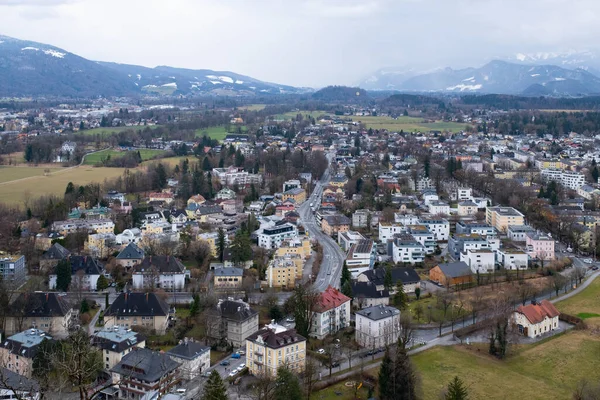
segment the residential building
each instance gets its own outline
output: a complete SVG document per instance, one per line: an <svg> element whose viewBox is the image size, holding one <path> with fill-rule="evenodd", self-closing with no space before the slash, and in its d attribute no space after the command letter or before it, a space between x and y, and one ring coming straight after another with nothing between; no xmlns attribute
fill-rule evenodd
<svg viewBox="0 0 600 400"><path fill-rule="evenodd" d="M541 170L546 169L560 169L564 168L564 166L561 160L557 158L553 159L543 158L545 159L537 159L535 160L535 164L536 168Z"/></svg>
<svg viewBox="0 0 600 400"><path fill-rule="evenodd" d="M72 233L76 233L80 231L86 231L89 233L114 233L114 223L109 219L101 219L97 220L85 219L73 219L75 220L59 221L55 221L52 225L52 229L65 236Z"/></svg>
<svg viewBox="0 0 600 400"><path fill-rule="evenodd" d="M458 221L456 225L456 234L475 235L479 235L485 238L497 236L497 232L495 228L485 223L472 222Z"/></svg>
<svg viewBox="0 0 600 400"><path fill-rule="evenodd" d="M416 288L420 286L420 278L417 272L412 268L407 268L397 267L390 270L392 278L392 285L389 289L391 292L395 292L398 282L401 282L403 286L403 291L406 293L414 293ZM385 276L386 272L385 268L378 268L372 270L366 271L357 276L357 282L372 283L376 288L379 291L385 290Z"/></svg>
<svg viewBox="0 0 600 400"><path fill-rule="evenodd" d="M42 342L46 340L52 340L52 337L42 330L31 328L15 334L3 340L0 344L0 361L3 367L17 374L30 378L32 377L34 359Z"/></svg>
<svg viewBox="0 0 600 400"><path fill-rule="evenodd" d="M40 270L44 272L50 271L54 271L56 267L60 261L66 259L70 256L71 252L58 243L54 243L40 258Z"/></svg>
<svg viewBox="0 0 600 400"><path fill-rule="evenodd" d="M392 258L395 263L416 264L424 261L426 253L425 247L410 235L401 235L401 237L396 237L392 243Z"/></svg>
<svg viewBox="0 0 600 400"><path fill-rule="evenodd" d="M477 204L470 200L466 200L458 203L457 210L458 216L469 216L477 214L478 210L478 208Z"/></svg>
<svg viewBox="0 0 600 400"><path fill-rule="evenodd" d="M260 377L265 377L276 378L278 368L284 365L296 374L300 374L305 370L306 356L306 338L298 334L292 329L288 329L275 323L271 323L262 329L248 337L246 341L246 364L250 374Z"/></svg>
<svg viewBox="0 0 600 400"><path fill-rule="evenodd" d="M447 241L450 236L450 225L448 220L442 219L420 219L418 224L423 225L434 235L435 240L440 241Z"/></svg>
<svg viewBox="0 0 600 400"><path fill-rule="evenodd" d="M350 305L351 299L332 286L328 286L324 292L320 293L313 309L313 323L309 335L320 340L330 334L334 334L340 330L350 326Z"/></svg>
<svg viewBox="0 0 600 400"><path fill-rule="evenodd" d="M147 394L156 391L160 394L166 394L180 382L179 370L180 364L172 359L168 354L150 350L146 348L136 348L124 356L119 363L114 366L110 371L113 376L113 382L116 382L119 389L119 398L126 399L140 400Z"/></svg>
<svg viewBox="0 0 600 400"><path fill-rule="evenodd" d="M508 227L508 238L515 242L526 242L527 234L537 232L534 228L528 225L517 225Z"/></svg>
<svg viewBox="0 0 600 400"><path fill-rule="evenodd" d="M153 192L148 195L148 201L151 202L163 203L168 205L172 203L174 200L174 196L172 193L168 192Z"/></svg>
<svg viewBox="0 0 600 400"><path fill-rule="evenodd" d="M589 185L586 184L577 189L577 194L587 200L592 200L595 196L596 198L600 197L600 190L593 187Z"/></svg>
<svg viewBox="0 0 600 400"><path fill-rule="evenodd" d="M282 194L282 201L291 200L293 200L296 205L299 205L306 201L306 192L304 189L300 188L294 188L287 191Z"/></svg>
<svg viewBox="0 0 600 400"><path fill-rule="evenodd" d="M7 400L39 400L41 397L39 385L37 381L15 373L6 368L0 368L0 376L2 376L2 380L0 383L0 398Z"/></svg>
<svg viewBox="0 0 600 400"><path fill-rule="evenodd" d="M24 255L0 255L0 274L4 283L11 285L19 285L24 282L27 274L25 259Z"/></svg>
<svg viewBox="0 0 600 400"><path fill-rule="evenodd" d="M555 181L563 186L568 189L577 190L585 185L585 175L582 173L557 169L541 169L541 175L542 179L548 181L550 180Z"/></svg>
<svg viewBox="0 0 600 400"><path fill-rule="evenodd" d="M388 241L393 239L396 234L404 233L405 229L403 225L397 224L384 223L380 222L379 225L379 240L384 243Z"/></svg>
<svg viewBox="0 0 600 400"><path fill-rule="evenodd" d="M443 201L431 201L428 206L428 212L433 215L449 215L450 213L450 208L449 204Z"/></svg>
<svg viewBox="0 0 600 400"><path fill-rule="evenodd" d="M345 232L338 232L338 243L344 251L348 251L356 244L365 238L361 233L354 231L347 231Z"/></svg>
<svg viewBox="0 0 600 400"><path fill-rule="evenodd" d="M248 180L249 173L241 168L233 166L228 167L230 168L213 168L212 175L213 177L217 178L222 185L231 186L236 185L236 184L241 186L246 184Z"/></svg>
<svg viewBox="0 0 600 400"><path fill-rule="evenodd" d="M532 338L538 337L555 330L559 328L559 317L560 313L552 303L547 300L543 300L539 303L534 303L520 306L512 313L512 323L516 325L519 332L525 336Z"/></svg>
<svg viewBox="0 0 600 400"><path fill-rule="evenodd" d="M157 332L157 334L164 334L167 329L170 309L167 303L154 293L121 293L104 313L104 321L105 327L121 326L127 328L135 326L140 326Z"/></svg>
<svg viewBox="0 0 600 400"><path fill-rule="evenodd" d="M435 190L436 189L427 189L423 191L422 195L422 199L425 206L428 206L433 202L439 201L439 196Z"/></svg>
<svg viewBox="0 0 600 400"><path fill-rule="evenodd" d="M241 288L242 284L243 276L243 269L234 267L225 267L221 268L214 269L213 285L216 290L231 289L237 289Z"/></svg>
<svg viewBox="0 0 600 400"><path fill-rule="evenodd" d="M509 226L518 225L524 225L524 217L522 213L511 207L502 207L499 206L495 207L487 207L486 212L486 223L496 228L500 232L506 233Z"/></svg>
<svg viewBox="0 0 600 400"><path fill-rule="evenodd" d="M105 327L99 331L94 333L92 337L92 344L102 352L102 359L105 369L109 370L119 363L125 355L137 348L141 348L145 347L145 337L129 328L121 326L114 326L110 327Z"/></svg>
<svg viewBox="0 0 600 400"><path fill-rule="evenodd" d="M470 188L460 187L458 188L457 189L457 199L459 202L466 201L472 201L473 197L473 190Z"/></svg>
<svg viewBox="0 0 600 400"><path fill-rule="evenodd" d="M357 228L368 228L368 223L370 218L369 218L371 213L370 210L366 209L360 209L362 210L357 210L353 213L352 218L352 227L356 229Z"/></svg>
<svg viewBox="0 0 600 400"><path fill-rule="evenodd" d="M385 289L381 290L373 283L369 281L363 282L354 280L351 282L353 298L352 301L352 306L360 309L380 305L388 305L390 295L389 291Z"/></svg>
<svg viewBox="0 0 600 400"><path fill-rule="evenodd" d="M346 258L346 264L353 277L355 277L359 274L373 268L376 254L376 248L372 239L363 239L352 246Z"/></svg>
<svg viewBox="0 0 600 400"><path fill-rule="evenodd" d="M266 279L269 287L284 288L294 288L295 286L296 280L302 277L304 260L297 254L293 255L289 254L283 257L275 257L268 263L266 274Z"/></svg>
<svg viewBox="0 0 600 400"><path fill-rule="evenodd" d="M293 180L289 180L284 182L283 185L282 192L286 192L290 190L298 188L302 188L302 186L300 180L295 179Z"/></svg>
<svg viewBox="0 0 600 400"><path fill-rule="evenodd" d="M133 266L132 283L135 290L161 288L169 291L182 291L185 285L186 269L184 265L176 258L172 256L152 256L144 258L140 263Z"/></svg>
<svg viewBox="0 0 600 400"><path fill-rule="evenodd" d="M356 321L355 340L359 346L372 349L377 349L396 344L400 333L400 311L393 307L382 305L377 305L360 310L355 313Z"/></svg>
<svg viewBox="0 0 600 400"><path fill-rule="evenodd" d="M495 271L495 253L491 250L481 249L483 250L468 250L465 252L460 254L460 260L468 265L471 269L474 274L479 273L489 273Z"/></svg>
<svg viewBox="0 0 600 400"><path fill-rule="evenodd" d="M232 200L236 198L236 193L232 190L226 187L223 187L215 196L215 200Z"/></svg>
<svg viewBox="0 0 600 400"><path fill-rule="evenodd" d="M35 292L33 293L23 293L18 296L9 309L4 326L5 334L12 335L30 328L40 329L56 338L66 338L70 329L74 324L76 313L65 299L57 293L47 293Z"/></svg>
<svg viewBox="0 0 600 400"><path fill-rule="evenodd" d="M125 229L122 233L115 235L115 240L116 244L121 245L126 245L131 243L138 244L142 239L142 231L138 228L132 228L130 229Z"/></svg>
<svg viewBox="0 0 600 400"><path fill-rule="evenodd" d="M414 238L418 242L422 245L425 250L425 254L433 254L435 251L437 246L437 242L433 233L430 232L428 228L424 225L411 225L406 227L406 233Z"/></svg>
<svg viewBox="0 0 600 400"><path fill-rule="evenodd" d="M100 276L105 273L104 266L91 256L77 256L71 255L65 260L70 264L71 270L71 279L70 288L78 290L89 291L93 291L97 290L97 282ZM49 276L48 286L51 290L55 290L57 287L57 276L55 272Z"/></svg>
<svg viewBox="0 0 600 400"><path fill-rule="evenodd" d="M490 249L490 246L487 240L480 235L476 234L454 234L450 239L448 243L448 251L451 256L456 259L460 259L460 254L465 252L469 250L477 250Z"/></svg>
<svg viewBox="0 0 600 400"><path fill-rule="evenodd" d="M192 339L184 338L183 342L177 346L167 351L167 353L172 359L180 364L179 368L181 379L187 381L191 381L200 377L200 374L207 371L210 366L210 347L204 346Z"/></svg>
<svg viewBox="0 0 600 400"><path fill-rule="evenodd" d="M342 188L344 188L348 182L348 178L344 175L337 175L333 177L329 180L329 185L336 186Z"/></svg>
<svg viewBox="0 0 600 400"><path fill-rule="evenodd" d="M527 252L531 258L541 260L555 260L555 242L553 238L547 235L534 232L529 232L526 236L526 244Z"/></svg>
<svg viewBox="0 0 600 400"><path fill-rule="evenodd" d="M128 269L142 262L145 257L145 252L141 249L134 243L130 243L116 256L116 263Z"/></svg>
<svg viewBox="0 0 600 400"><path fill-rule="evenodd" d="M264 228L258 235L258 246L263 248L270 249L275 249L279 247L285 240L298 238L297 230L295 226L289 223L285 223L283 224L268 228Z"/></svg>
<svg viewBox="0 0 600 400"><path fill-rule="evenodd" d="M472 280L472 270L464 261L450 263L440 264L431 269L429 275L431 280L443 286L448 287L470 283Z"/></svg>
<svg viewBox="0 0 600 400"><path fill-rule="evenodd" d="M519 269L519 270L528 269L529 257L527 253L521 250L515 249L501 249L497 251L497 259L504 269L514 270Z"/></svg>
<svg viewBox="0 0 600 400"><path fill-rule="evenodd" d="M334 236L341 232L346 232L350 229L351 220L347 217L343 215L327 215L323 217L321 223L321 227L324 233L329 236Z"/></svg>
<svg viewBox="0 0 600 400"><path fill-rule="evenodd" d="M103 259L108 257L112 253L113 247L116 242L116 237L114 233L98 233L94 234L89 234L84 249L87 253L99 258Z"/></svg>
<svg viewBox="0 0 600 400"><path fill-rule="evenodd" d="M311 256L312 250L310 241L307 236L297 238L283 241L281 245L276 249L275 254L276 257L283 257L287 255L300 255L303 259L307 259Z"/></svg>
<svg viewBox="0 0 600 400"><path fill-rule="evenodd" d="M236 347L240 347L245 343L247 338L258 330L258 323L259 317L258 312L254 310L246 303L241 300L235 300L231 299L225 300L220 299L216 307L210 311L211 319L207 321L206 332L207 337L220 341L224 341Z"/></svg>

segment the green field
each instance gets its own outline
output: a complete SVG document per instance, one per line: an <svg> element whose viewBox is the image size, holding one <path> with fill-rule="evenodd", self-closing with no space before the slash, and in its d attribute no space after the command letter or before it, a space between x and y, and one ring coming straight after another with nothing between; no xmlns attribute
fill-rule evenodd
<svg viewBox="0 0 600 400"><path fill-rule="evenodd" d="M106 150L100 151L92 154L86 155L84 165L95 165L101 163L102 159L107 157L110 155L111 159L122 157L126 152L109 149ZM156 156L166 153L162 150L148 149L139 149L139 151L143 161L149 160Z"/></svg>
<svg viewBox="0 0 600 400"><path fill-rule="evenodd" d="M470 399L512 399L517 398L540 399L569 399L580 381L586 379L597 382L600 365L600 338L587 332L579 331L568 333L534 345L524 345L506 360L502 361L488 356L484 348L479 353L475 348L439 346L415 355L412 359L421 375L424 399L437 399L440 392L454 376L459 376L469 389Z"/></svg>
<svg viewBox="0 0 600 400"><path fill-rule="evenodd" d="M277 120L288 120L295 119L299 113L305 118L317 118L321 116L328 115L332 115L332 113L324 111L306 111L302 110L300 111L294 111L276 115L273 117Z"/></svg>
<svg viewBox="0 0 600 400"><path fill-rule="evenodd" d="M125 169L121 168L94 168L86 166L82 166L58 171L47 176L34 176L30 178L0 184L0 203L7 203L15 205L22 205L25 197L37 198L43 195L52 194L62 196L68 183L71 182L83 185L93 182L101 183L106 179L110 179L122 175Z"/></svg>
<svg viewBox="0 0 600 400"><path fill-rule="evenodd" d="M240 110L254 111L258 111L263 110L266 106L266 104L253 104L249 105L246 105L238 107L236 107Z"/></svg>
<svg viewBox="0 0 600 400"><path fill-rule="evenodd" d="M0 166L0 183L38 176L44 176L46 169L51 173L61 170L63 168L55 168L33 167L25 167L27 166L20 167Z"/></svg>
<svg viewBox="0 0 600 400"><path fill-rule="evenodd" d="M133 130L138 131L143 130L147 128L154 129L158 128L161 125L152 125L146 126L140 125L142 126L131 126L109 127L103 127L86 130L81 131L77 132L78 134L89 135L93 135L108 136L125 131L129 130Z"/></svg>
<svg viewBox="0 0 600 400"><path fill-rule="evenodd" d="M563 301L556 303L557 308L564 313L576 316L589 320L585 322L600 322L600 301L600 278L596 278L588 287L578 294Z"/></svg>
<svg viewBox="0 0 600 400"><path fill-rule="evenodd" d="M225 126L219 126L215 127L211 127L204 129L196 129L196 137L208 136L210 138L216 140L223 141L229 133L238 133L238 130L236 126L231 126L228 132ZM243 126L242 125L241 129L243 133L247 131L247 127Z"/></svg>

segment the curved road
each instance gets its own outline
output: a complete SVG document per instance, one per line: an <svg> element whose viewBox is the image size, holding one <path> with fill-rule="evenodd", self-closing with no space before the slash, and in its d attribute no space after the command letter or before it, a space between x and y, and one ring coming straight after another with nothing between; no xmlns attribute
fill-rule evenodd
<svg viewBox="0 0 600 400"><path fill-rule="evenodd" d="M300 216L300 220L312 238L319 242L323 249L323 260L313 286L316 291L322 292L330 285L336 288L339 288L342 268L346 255L332 238L323 233L317 224L315 216L310 207L310 204L320 204L323 187L326 186L330 178L330 166L323 175L320 181L317 182L312 194L298 209ZM333 154L329 152L328 157L330 164L333 158Z"/></svg>

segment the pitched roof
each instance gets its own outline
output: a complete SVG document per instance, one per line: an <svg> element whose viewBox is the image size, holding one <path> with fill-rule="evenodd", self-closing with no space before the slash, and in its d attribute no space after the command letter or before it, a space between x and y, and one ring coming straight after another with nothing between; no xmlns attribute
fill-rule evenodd
<svg viewBox="0 0 600 400"><path fill-rule="evenodd" d="M407 268L400 267L396 268L392 268L391 271L392 277L392 281L394 285L395 285L399 279L403 284L409 284L416 283L420 282L420 277L413 268ZM384 285L385 277L385 268L376 268L378 269L368 270L363 273L370 281L379 286Z"/></svg>
<svg viewBox="0 0 600 400"><path fill-rule="evenodd" d="M149 382L155 382L165 375L173 371L181 365L166 354L150 350L146 348L136 348L123 357L120 362L110 370L113 372L133 378Z"/></svg>
<svg viewBox="0 0 600 400"><path fill-rule="evenodd" d="M243 276L243 269L241 268L229 267L226 267L222 268L218 268L214 270L214 275L218 277L219 276Z"/></svg>
<svg viewBox="0 0 600 400"><path fill-rule="evenodd" d="M28 378L22 375L20 375L6 368L0 368L0 374L3 378L0 383L0 388L14 390L19 391L30 392L39 389L39 384L34 380Z"/></svg>
<svg viewBox="0 0 600 400"><path fill-rule="evenodd" d="M330 285L324 292L320 293L319 297L314 307L314 311L321 313L338 307L347 302L351 301L351 299Z"/></svg>
<svg viewBox="0 0 600 400"><path fill-rule="evenodd" d="M539 303L535 304L531 304L524 306L519 306L517 311L525 316L530 323L535 324L542 322L546 317L553 318L559 315L560 313L552 303L547 300L543 300Z"/></svg>
<svg viewBox="0 0 600 400"><path fill-rule="evenodd" d="M389 298L389 291L384 289L385 290L377 290L377 285L371 282L362 282L352 281L352 291L354 299L367 298Z"/></svg>
<svg viewBox="0 0 600 400"><path fill-rule="evenodd" d="M381 305L377 305L360 310L356 312L357 315L361 315L367 318L375 321L384 319L401 314L399 310L393 307Z"/></svg>
<svg viewBox="0 0 600 400"><path fill-rule="evenodd" d="M277 333L273 330L268 328L264 328L246 338L254 343L259 342L263 342L265 346L270 348L275 349L287 346L292 344L301 342L306 341L306 338L296 333L296 331L292 329L282 332Z"/></svg>
<svg viewBox="0 0 600 400"><path fill-rule="evenodd" d="M442 264L437 265L441 270L445 276L453 278L464 276L467 276L472 274L471 268L464 262L460 261L461 262L457 262Z"/></svg>
<svg viewBox="0 0 600 400"><path fill-rule="evenodd" d="M14 316L37 317L64 317L71 309L71 307L62 296L60 296L56 293L48 292L50 293L22 293L19 296L11 306L10 313Z"/></svg>
<svg viewBox="0 0 600 400"><path fill-rule="evenodd" d="M86 275L98 275L102 274L103 270L103 266L94 258L90 256L69 256L68 260L71 267L71 271L72 275L74 275L81 271Z"/></svg>
<svg viewBox="0 0 600 400"><path fill-rule="evenodd" d="M71 252L58 243L54 243L41 257L42 260L61 260L67 258L71 253Z"/></svg>
<svg viewBox="0 0 600 400"><path fill-rule="evenodd" d="M327 215L329 216L324 216L323 219L325 219L330 226L350 225L351 221L349 218L343 215Z"/></svg>
<svg viewBox="0 0 600 400"><path fill-rule="evenodd" d="M166 302L153 293L121 293L110 306L106 311L104 315L111 316L123 316L127 315L146 316L168 316L169 312L169 307Z"/></svg>
<svg viewBox="0 0 600 400"><path fill-rule="evenodd" d="M172 256L152 256L148 257L145 257L138 265L134 266L134 272L142 272L154 269L161 273L185 273L185 266L178 260Z"/></svg>
<svg viewBox="0 0 600 400"><path fill-rule="evenodd" d="M226 300L221 302L217 305L216 310L222 317L232 320L239 321L244 321L257 315L258 312L250 308L248 304L242 301Z"/></svg>
<svg viewBox="0 0 600 400"><path fill-rule="evenodd" d="M136 259L140 260L144 258L145 254L143 250L139 248L136 244L132 243L130 243L117 255L117 259L125 260Z"/></svg>
<svg viewBox="0 0 600 400"><path fill-rule="evenodd" d="M182 358L188 360L192 360L198 357L208 351L210 351L210 347L203 346L198 342L186 341L171 349L166 353L175 357Z"/></svg>

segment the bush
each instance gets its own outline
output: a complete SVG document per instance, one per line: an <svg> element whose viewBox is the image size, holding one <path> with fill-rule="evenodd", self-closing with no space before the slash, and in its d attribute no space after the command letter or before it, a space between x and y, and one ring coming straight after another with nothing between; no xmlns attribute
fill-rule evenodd
<svg viewBox="0 0 600 400"><path fill-rule="evenodd" d="M89 313L83 313L85 314L80 314L80 321L82 325L87 325L90 323L91 319L91 317Z"/></svg>

